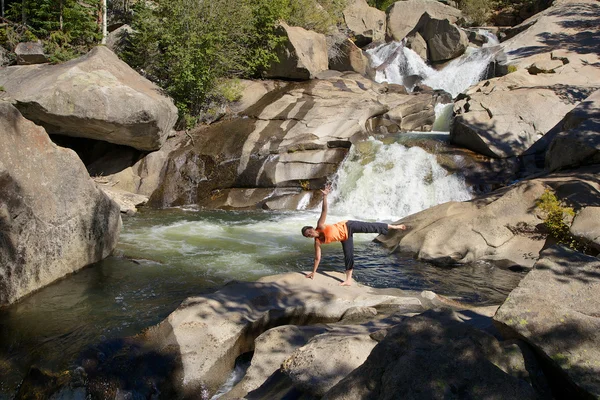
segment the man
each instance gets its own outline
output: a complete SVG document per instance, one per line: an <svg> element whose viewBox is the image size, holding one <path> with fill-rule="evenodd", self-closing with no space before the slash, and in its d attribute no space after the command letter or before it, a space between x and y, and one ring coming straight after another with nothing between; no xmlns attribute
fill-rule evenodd
<svg viewBox="0 0 600 400"><path fill-rule="evenodd" d="M332 188L328 186L321 190L323 194L323 201L321 214L316 229L311 226L303 226L302 231L303 237L314 238L315 256L313 271L305 276L313 280L317 270L321 259L321 245L330 243L340 241L342 245L345 260L346 280L339 285L343 286L350 286L352 282L352 274L354 265L353 252L354 248L353 243L353 233L372 233L387 234L389 229L393 229L406 230L406 225L391 225L383 223L374 223L358 221L344 221L331 225L325 225L328 206L327 201L327 196Z"/></svg>

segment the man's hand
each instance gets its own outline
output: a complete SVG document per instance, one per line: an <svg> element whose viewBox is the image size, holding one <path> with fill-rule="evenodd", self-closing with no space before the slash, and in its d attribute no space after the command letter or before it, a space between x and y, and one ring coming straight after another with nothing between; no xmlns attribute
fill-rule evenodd
<svg viewBox="0 0 600 400"><path fill-rule="evenodd" d="M329 185L327 185L322 189L321 190L322 194L324 195L322 196L327 196L331 191L331 185L327 184Z"/></svg>
<svg viewBox="0 0 600 400"><path fill-rule="evenodd" d="M307 274L306 277L307 278L313 279L314 281L314 277L315 273L314 272L310 272L312 273Z"/></svg>

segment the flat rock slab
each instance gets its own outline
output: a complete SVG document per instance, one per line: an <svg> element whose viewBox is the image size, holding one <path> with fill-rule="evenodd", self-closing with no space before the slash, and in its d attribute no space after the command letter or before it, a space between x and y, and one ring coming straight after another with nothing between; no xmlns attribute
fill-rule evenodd
<svg viewBox="0 0 600 400"><path fill-rule="evenodd" d="M163 322L146 332L146 338L153 346L178 353L183 367L182 378L183 392L191 395L207 388L211 394L223 383L233 367L236 357L254 348L254 341L262 332L277 326L291 324L305 324L339 321L349 308L381 306L393 307L399 310L420 308L421 301L416 297L406 297L401 291L379 290L356 284L351 287L339 287L343 274L334 272L328 272L319 275L313 280L307 279L303 273L291 273L263 278L256 282L232 284L213 294L189 298Z"/></svg>
<svg viewBox="0 0 600 400"><path fill-rule="evenodd" d="M561 371L574 388L573 396L580 398L600 398L600 260L565 248L556 246L545 250L532 270L511 293L494 317L497 327L506 334L522 338L544 355L551 366Z"/></svg>
<svg viewBox="0 0 600 400"><path fill-rule="evenodd" d="M21 66L12 66L0 70L0 84L9 96L16 100L16 105L25 117L44 127L48 133L87 138L129 146L145 151L160 149L174 125L178 116L176 107L170 99L162 95L158 87L140 75L104 46L100 46L93 49L86 55L59 65Z"/></svg>

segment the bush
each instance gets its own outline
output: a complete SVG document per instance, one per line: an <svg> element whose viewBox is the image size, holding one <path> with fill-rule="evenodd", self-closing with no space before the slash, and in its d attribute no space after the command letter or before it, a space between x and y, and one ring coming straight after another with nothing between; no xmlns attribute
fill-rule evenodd
<svg viewBox="0 0 600 400"><path fill-rule="evenodd" d="M543 212L544 216L544 225L551 236L555 238L558 243L568 246L573 249L580 251L585 251L585 246L576 240L570 233L570 223L568 224L575 214L572 208L564 206L557 198L551 190L547 189L537 202L537 208Z"/></svg>
<svg viewBox="0 0 600 400"><path fill-rule="evenodd" d="M494 6L493 2L490 0L459 0L459 7L469 21L471 25L477 26L481 26L486 25L490 18L492 10Z"/></svg>

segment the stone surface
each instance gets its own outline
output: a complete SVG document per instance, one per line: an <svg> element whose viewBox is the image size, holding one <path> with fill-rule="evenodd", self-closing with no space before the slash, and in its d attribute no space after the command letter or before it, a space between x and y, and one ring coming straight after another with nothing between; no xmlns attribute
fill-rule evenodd
<svg viewBox="0 0 600 400"><path fill-rule="evenodd" d="M364 364L354 370L323 396L324 400L345 399L425 399L472 398L533 399L537 398L533 389L527 381L530 373L526 367L524 358L518 346L512 343L502 343L492 336L462 322L459 316L449 311L441 312L429 312L407 319L391 329L384 338L373 350Z"/></svg>
<svg viewBox="0 0 600 400"><path fill-rule="evenodd" d="M448 19L451 23L455 23L461 16L460 10L443 4L435 0L407 0L405 1L397 1L387 10L387 37L392 40L400 41L406 37L415 28L425 13L434 19Z"/></svg>
<svg viewBox="0 0 600 400"><path fill-rule="evenodd" d="M364 55L362 50L350 39L346 39L340 46L338 56L329 60L329 68L338 71L351 71L356 72L362 75L366 75L369 64L368 58Z"/></svg>
<svg viewBox="0 0 600 400"><path fill-rule="evenodd" d="M585 207L576 215L570 228L570 233L576 238L594 248L600 251L600 207Z"/></svg>
<svg viewBox="0 0 600 400"><path fill-rule="evenodd" d="M600 89L582 102L570 112L546 135L550 143L546 152L545 162L547 170L555 170L565 168L571 168L583 165L600 163Z"/></svg>
<svg viewBox="0 0 600 400"><path fill-rule="evenodd" d="M450 60L459 56L464 53L469 43L467 34L448 19L442 19L430 18L429 14L426 14L424 19L423 17L420 22L424 26L418 30L427 43L428 57L432 62L436 62Z"/></svg>
<svg viewBox="0 0 600 400"><path fill-rule="evenodd" d="M328 57L326 40L324 35L314 32L306 30L300 27L291 27L282 22L280 25L278 33L287 37L287 40L276 49L279 62L273 64L265 73L265 78L276 78L300 80L304 80L313 78L319 73L328 69Z"/></svg>
<svg viewBox="0 0 600 400"><path fill-rule="evenodd" d="M117 54L123 47L123 45L127 42L129 35L133 34L133 30L130 25L125 24L112 31L107 35L106 42L106 47Z"/></svg>
<svg viewBox="0 0 600 400"><path fill-rule="evenodd" d="M518 70L501 77L482 82L468 90L465 97L457 101L455 109L457 116L451 133L452 139L455 143L486 155L496 157L520 156L559 123L566 114L600 87L600 33L597 17L600 7L597 2L584 0L563 0L524 22L519 29L520 33L501 44L509 65ZM545 151L545 146L537 146L537 151Z"/></svg>
<svg viewBox="0 0 600 400"><path fill-rule="evenodd" d="M129 146L146 151L155 150L161 147L177 119L177 110L171 100L163 96L157 86L142 77L104 46L98 46L86 55L59 65L27 66L12 66L0 70L0 85L4 87L8 95L16 100L16 105L25 117L46 128L47 133L95 139Z"/></svg>
<svg viewBox="0 0 600 400"><path fill-rule="evenodd" d="M113 188L109 186L103 185L99 185L99 188L113 201L118 204L121 213L129 215L134 215L137 211L137 206L143 205L147 203L149 197Z"/></svg>
<svg viewBox="0 0 600 400"><path fill-rule="evenodd" d="M54 145L43 128L23 118L16 108L5 102L0 102L0 305L10 304L30 293L72 272L107 257L116 245L121 224L118 206L101 192L90 178L83 164L74 152Z"/></svg>
<svg viewBox="0 0 600 400"><path fill-rule="evenodd" d="M351 34L355 38L356 46L363 47L373 42L382 41L385 39L386 25L386 13L376 8L369 6L365 0L352 0L343 12L344 20Z"/></svg>
<svg viewBox="0 0 600 400"><path fill-rule="evenodd" d="M255 339L268 329L283 325L302 325L318 323L330 323L340 320L348 309L359 306L366 307L384 306L396 312L422 310L419 298L403 295L401 291L387 289L379 290L357 285L346 287L338 286L344 274L331 272L317 274L314 280L307 279L303 273L291 273L262 278L255 282L232 284L212 294L188 298L163 322L145 332L146 344L166 352L175 352L181 360L182 372L180 383L184 394L190 396L197 394L205 387L211 395L224 382L237 356L253 349Z"/></svg>
<svg viewBox="0 0 600 400"><path fill-rule="evenodd" d="M427 43L424 39L419 32L415 32L407 37L406 46L417 53L424 61L427 61L428 59Z"/></svg>
<svg viewBox="0 0 600 400"><path fill-rule="evenodd" d="M241 113L260 100L265 95L270 92L281 88L287 85L287 83L283 81L267 80L240 80L239 82L242 89L241 98L230 105L230 111L235 114Z"/></svg>
<svg viewBox="0 0 600 400"><path fill-rule="evenodd" d="M433 105L441 94L432 92L410 95L393 92L388 85L378 84L356 73L340 73L337 77L326 78L290 84L283 88L270 92L238 118L220 122L197 130L177 139L181 141L169 155L162 185L150 198L150 204L158 207L187 204L199 204L219 195L224 189L243 188L273 189L277 188L318 189L335 173L353 141L367 137L369 121L372 116L379 116L405 103L417 110L402 122L416 129L427 129L417 125L433 115ZM290 204L299 204L295 197ZM280 206L267 203L268 208Z"/></svg>
<svg viewBox="0 0 600 400"><path fill-rule="evenodd" d="M600 398L600 392L600 307L600 299L597 294L600 290L600 262L597 258L584 255L562 247L555 246L545 250L533 269L511 293L494 317L495 324L506 334L522 338L545 356L545 361L554 369L560 370L560 382L555 382L568 393L567 398ZM563 376L572 386L569 391L562 381Z"/></svg>
<svg viewBox="0 0 600 400"><path fill-rule="evenodd" d="M18 44L15 48L16 60L18 65L24 65L41 64L49 62L49 61L44 51L43 43L40 41L35 42L22 42Z"/></svg>
<svg viewBox="0 0 600 400"><path fill-rule="evenodd" d="M378 236L385 245L400 252L414 254L417 258L441 264L461 264L482 260L492 261L504 267L531 268L535 262L546 241L546 233L538 227L543 221L536 211L536 202L547 188L552 188L560 199L577 210L600 200L599 186L594 177L600 167L596 167L524 181L507 188L501 189L468 202L450 202L439 205L404 218L400 222L410 227L407 232L395 232L388 236Z"/></svg>

